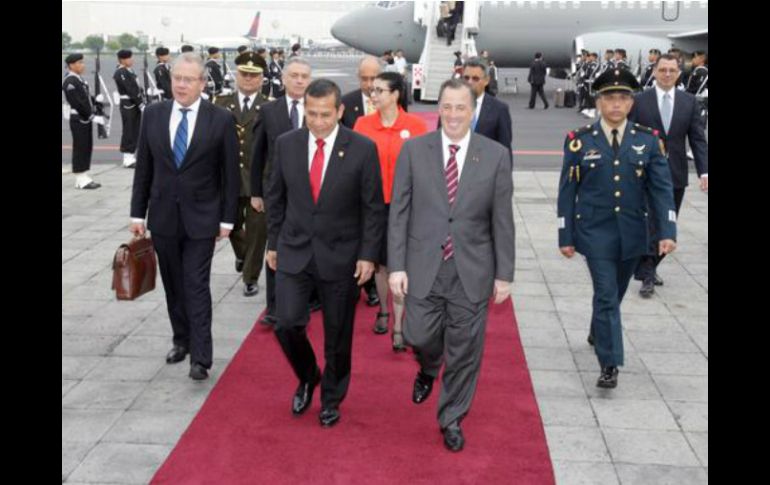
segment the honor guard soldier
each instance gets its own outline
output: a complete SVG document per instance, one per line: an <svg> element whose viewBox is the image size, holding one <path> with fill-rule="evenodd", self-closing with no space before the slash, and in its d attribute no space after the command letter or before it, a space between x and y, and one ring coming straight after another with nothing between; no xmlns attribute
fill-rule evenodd
<svg viewBox="0 0 770 485"><path fill-rule="evenodd" d="M653 75L656 63L661 54L660 50L656 49L650 49L648 56L648 64L644 72L640 81L640 84L643 89L648 89L654 87L654 75Z"/></svg>
<svg viewBox="0 0 770 485"><path fill-rule="evenodd" d="M72 171L76 178L75 187L79 189L95 189L102 186L90 178L88 174L90 167L93 143L93 121L105 123L103 117L94 117L94 110L88 85L81 75L85 72L85 66L82 54L71 54L66 57L65 62L67 66L68 73L62 84L62 89L69 107L69 123L72 134Z"/></svg>
<svg viewBox="0 0 770 485"><path fill-rule="evenodd" d="M564 162L559 184L558 205L558 229L560 252L570 259L577 251L586 258L594 289L592 317L588 342L593 345L602 371L596 385L601 388L617 387L618 367L623 365L624 359L620 306L637 263L648 247L647 202L651 206L660 235L659 253L671 253L676 247L676 217L671 176L663 145L656 131L627 121L633 102L633 93L640 86L630 70L612 69L597 78L594 87L598 95L597 106L602 116L599 122L568 133L564 146Z"/></svg>
<svg viewBox="0 0 770 485"><path fill-rule="evenodd" d="M271 76L268 68L264 73L263 78L261 91L266 98L270 99L271 87ZM259 55L264 59L266 66L269 62L267 50L264 48L258 48L256 52Z"/></svg>
<svg viewBox="0 0 770 485"><path fill-rule="evenodd" d="M210 99L212 99L220 93L221 93L224 81L224 78L221 67L218 60L221 58L220 49L216 47L210 47L208 50L209 58L205 65L208 75L208 82L205 90Z"/></svg>
<svg viewBox="0 0 770 485"><path fill-rule="evenodd" d="M269 66L271 89L271 97L276 99L284 95L284 88L282 78L282 66L280 58L280 54L278 50L271 50L270 52L271 60Z"/></svg>
<svg viewBox="0 0 770 485"><path fill-rule="evenodd" d="M261 92L263 76L267 69L267 65L263 57L252 51L246 51L235 59L236 69L236 93L216 97L213 103L232 112L240 145L239 162L241 177L238 214L234 228L229 237L236 258L235 267L237 272L241 272L244 285L243 295L252 296L258 293L258 281L263 265L267 236L267 227L264 202L260 197L252 206L250 181L252 155L256 125L261 122L261 105L269 100Z"/></svg>
<svg viewBox="0 0 770 485"><path fill-rule="evenodd" d="M132 50L122 49L117 52L119 65L114 74L113 78L116 84L120 99L120 111L122 123L122 133L120 147L120 151L123 155L123 168L134 168L136 163L135 153L137 146L142 111L144 107L142 92L138 84L136 75L131 68L133 64Z"/></svg>
<svg viewBox="0 0 770 485"><path fill-rule="evenodd" d="M691 75L688 80L686 91L697 96L702 96L705 91L707 95L708 81L708 76L707 57L704 51L697 51L693 52L692 65L693 66Z"/></svg>
<svg viewBox="0 0 770 485"><path fill-rule="evenodd" d="M157 88L163 100L172 99L173 95L171 89L171 83L170 66L168 62L170 57L169 49L165 47L158 47L155 52L158 62L157 66L154 69L154 74Z"/></svg>

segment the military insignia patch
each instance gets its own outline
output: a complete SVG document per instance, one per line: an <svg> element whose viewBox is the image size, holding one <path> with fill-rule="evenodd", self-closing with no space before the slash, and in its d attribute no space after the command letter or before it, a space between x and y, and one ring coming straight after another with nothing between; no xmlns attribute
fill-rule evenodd
<svg viewBox="0 0 770 485"><path fill-rule="evenodd" d="M644 152L646 148L646 145L637 146L633 145L632 144L632 148L636 153L638 155L642 155Z"/></svg>
<svg viewBox="0 0 770 485"><path fill-rule="evenodd" d="M579 139L575 138L577 139L572 140L569 145L569 149L574 153L579 151L582 147L582 143Z"/></svg>

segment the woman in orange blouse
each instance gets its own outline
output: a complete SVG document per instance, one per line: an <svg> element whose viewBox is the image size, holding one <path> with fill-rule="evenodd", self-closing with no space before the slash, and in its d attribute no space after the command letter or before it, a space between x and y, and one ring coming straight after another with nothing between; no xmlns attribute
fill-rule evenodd
<svg viewBox="0 0 770 485"><path fill-rule="evenodd" d="M427 127L421 118L405 112L407 94L405 81L399 73L385 72L378 75L375 79L371 97L377 111L372 114L358 118L353 130L370 138L376 143L381 169L384 199L387 210L390 204L397 159L402 146L406 140L427 133ZM388 287L388 277L386 265L387 245L387 230L382 245L382 250L378 269L375 275L375 281L380 300L380 308L373 330L377 334L387 334L389 316L387 303ZM406 350L403 339L402 330L404 307L403 300L393 300L394 316L392 343L393 350L397 352Z"/></svg>

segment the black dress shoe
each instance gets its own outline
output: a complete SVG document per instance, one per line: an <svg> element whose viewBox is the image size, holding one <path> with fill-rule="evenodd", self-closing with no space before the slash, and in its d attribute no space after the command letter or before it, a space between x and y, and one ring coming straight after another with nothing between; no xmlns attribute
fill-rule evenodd
<svg viewBox="0 0 770 485"><path fill-rule="evenodd" d="M421 371L418 372L414 382L412 399L414 403L418 404L424 402L429 396L432 390L434 379Z"/></svg>
<svg viewBox="0 0 770 485"><path fill-rule="evenodd" d="M460 426L454 423L446 428L442 430L444 438L444 444L447 449L453 452L458 452L462 450L464 446L464 439Z"/></svg>
<svg viewBox="0 0 770 485"><path fill-rule="evenodd" d="M594 346L594 337L593 333L589 333L588 338L587 336L587 341L589 345Z"/></svg>
<svg viewBox="0 0 770 485"><path fill-rule="evenodd" d="M257 283L246 283L244 286L243 295L248 297L256 295L258 292L259 288Z"/></svg>
<svg viewBox="0 0 770 485"><path fill-rule="evenodd" d="M663 286L664 284L663 280L662 280L656 272L654 275L654 285L657 286Z"/></svg>
<svg viewBox="0 0 770 485"><path fill-rule="evenodd" d="M380 299L377 293L376 286L372 284L372 287L367 291L367 295L366 306L373 307L379 305Z"/></svg>
<svg viewBox="0 0 770 485"><path fill-rule="evenodd" d="M179 346L174 346L168 353L166 357L166 362L170 364L173 363L177 363L183 361L189 352L187 348Z"/></svg>
<svg viewBox="0 0 770 485"><path fill-rule="evenodd" d="M339 410L336 408L323 408L319 415L319 419L321 426L326 427L330 427L334 425L339 421L341 416Z"/></svg>
<svg viewBox="0 0 770 485"><path fill-rule="evenodd" d="M269 312L266 312L264 316L259 320L259 323L266 326L273 326L277 323L277 319L275 315Z"/></svg>
<svg viewBox="0 0 770 485"><path fill-rule="evenodd" d="M293 398L292 407L292 413L295 415L300 415L305 412L312 402L312 398L315 387L317 386L321 379L320 369L316 368L314 376L312 380L308 382L301 383L297 389Z"/></svg>
<svg viewBox="0 0 770 485"><path fill-rule="evenodd" d="M243 269L244 265L244 261L245 260L236 258L235 263L235 268L236 272L241 273Z"/></svg>
<svg viewBox="0 0 770 485"><path fill-rule="evenodd" d="M644 280L642 285L639 291L639 295L643 298L648 299L652 297L654 293L654 278L648 278Z"/></svg>
<svg viewBox="0 0 770 485"><path fill-rule="evenodd" d="M208 372L206 368L202 365L197 363L193 363L190 368L189 377L195 380L204 380L208 378Z"/></svg>
<svg viewBox="0 0 770 485"><path fill-rule="evenodd" d="M596 385L600 388L613 388L617 387L618 380L618 376L619 372L617 367L613 366L610 366L602 368L601 373Z"/></svg>
<svg viewBox="0 0 770 485"><path fill-rule="evenodd" d="M322 308L320 300L314 300L309 303L309 309L311 313L319 311Z"/></svg>

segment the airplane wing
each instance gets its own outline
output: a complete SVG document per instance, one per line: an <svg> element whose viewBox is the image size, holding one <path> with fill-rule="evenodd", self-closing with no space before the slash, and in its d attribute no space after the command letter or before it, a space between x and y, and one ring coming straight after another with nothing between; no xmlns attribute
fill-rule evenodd
<svg viewBox="0 0 770 485"><path fill-rule="evenodd" d="M708 29L702 29L704 30L699 30L674 34L670 34L666 37L673 39L700 40L708 40Z"/></svg>

